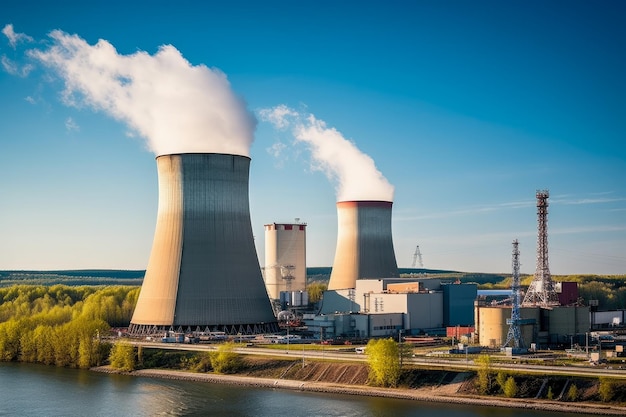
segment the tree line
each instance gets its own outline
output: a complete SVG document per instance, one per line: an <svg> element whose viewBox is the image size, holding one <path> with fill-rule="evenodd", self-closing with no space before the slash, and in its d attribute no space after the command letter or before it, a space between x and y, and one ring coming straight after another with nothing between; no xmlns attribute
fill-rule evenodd
<svg viewBox="0 0 626 417"><path fill-rule="evenodd" d="M74 287L61 285L50 286L37 286L19 285L0 289L0 361L18 361L49 364L61 366L86 368L100 364L108 357L110 346L104 340L112 326L128 326L139 294L140 287L122 286L99 287L87 286Z"/></svg>

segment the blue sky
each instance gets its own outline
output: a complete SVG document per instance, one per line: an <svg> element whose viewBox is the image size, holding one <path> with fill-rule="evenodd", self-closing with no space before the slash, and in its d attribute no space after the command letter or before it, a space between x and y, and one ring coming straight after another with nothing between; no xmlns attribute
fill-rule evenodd
<svg viewBox="0 0 626 417"><path fill-rule="evenodd" d="M143 51L154 56L162 45L173 45L191 65L220 69L227 77L233 91L259 119L251 148L250 206L257 248L263 264L263 224L300 219L308 224L307 249L308 266L332 266L336 239L336 185L311 165L311 152L294 138L259 117L261 110L283 105L315 115L374 160L376 167L394 188L393 235L398 266L410 267L418 244L426 268L511 273L511 241L519 239L523 274L535 271L536 227L535 191L550 189L548 230L551 273L625 274L626 262L626 28L623 24L626 6L622 1L341 1L234 1L230 2L168 1L3 1L0 5L0 28L11 24L15 33L29 36L11 45L9 37L0 34L0 167L0 269L75 269L90 268L145 269L151 247L157 207L157 181L154 154L139 135L130 135L127 124L88 106L68 106L62 99L63 83L55 73L26 55L28 50L49 48L53 29L80 36L91 46L103 38L123 56ZM273 153L278 143L284 148L278 157Z"/></svg>

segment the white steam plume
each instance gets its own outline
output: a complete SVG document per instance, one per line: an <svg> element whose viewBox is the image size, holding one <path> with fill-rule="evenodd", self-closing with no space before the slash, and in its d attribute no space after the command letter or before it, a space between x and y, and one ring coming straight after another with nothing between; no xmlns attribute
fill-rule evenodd
<svg viewBox="0 0 626 417"><path fill-rule="evenodd" d="M11 47L15 49L18 43L23 42L33 42L33 38L23 33L17 33L15 32L12 24L8 24L4 26L1 32L6 36L8 40Z"/></svg>
<svg viewBox="0 0 626 417"><path fill-rule="evenodd" d="M234 94L225 74L218 70L201 65L193 66L171 45L161 46L156 54L152 55L142 51L129 55L121 55L107 40L99 40L97 44L91 45L76 35L70 35L59 30L51 32L52 45L46 50L30 50L28 54L55 70L65 82L63 97L66 104L78 107L85 104L97 110L103 111L126 124L147 140L148 147L157 155L176 153L222 153L249 156L256 123L254 116L247 110L244 102Z"/></svg>
<svg viewBox="0 0 626 417"><path fill-rule="evenodd" d="M352 141L346 139L340 132L333 128L327 127L325 122L316 118L313 114L303 115L285 105L281 105L270 109L264 109L259 112L261 118L272 123L276 127L282 129L290 128L296 140L307 144L310 148L313 160L312 168L323 171L328 178L336 185L337 201L359 201L368 200L393 201L394 188L376 167L373 159L360 151Z"/></svg>

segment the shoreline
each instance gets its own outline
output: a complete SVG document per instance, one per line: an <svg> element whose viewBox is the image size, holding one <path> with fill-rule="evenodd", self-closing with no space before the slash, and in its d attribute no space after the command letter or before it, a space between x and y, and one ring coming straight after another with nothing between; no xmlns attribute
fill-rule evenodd
<svg viewBox="0 0 626 417"><path fill-rule="evenodd" d="M565 413L626 416L626 407L593 403L577 402L568 403L548 400L489 397L466 396L448 392L444 395L436 393L436 389L423 390L396 388L385 388L356 385L302 381L296 380L229 375L160 369L145 369L128 372L120 372L113 369L109 366L91 368L92 371L106 373L116 373L144 377L211 383L262 388L285 389L291 390L324 393L405 399L424 402L525 409Z"/></svg>

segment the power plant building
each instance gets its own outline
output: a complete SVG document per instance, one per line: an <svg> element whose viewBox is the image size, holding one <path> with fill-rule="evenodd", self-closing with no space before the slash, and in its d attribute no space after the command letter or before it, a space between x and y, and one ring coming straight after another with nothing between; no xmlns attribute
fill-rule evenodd
<svg viewBox="0 0 626 417"><path fill-rule="evenodd" d="M386 201L341 201L337 203L338 224L337 245L331 274L328 286L328 290L335 290L355 288L357 280L367 278L388 278L399 277L398 269L393 245L391 224L392 214L392 202Z"/></svg>
<svg viewBox="0 0 626 417"><path fill-rule="evenodd" d="M265 262L264 273L265 285L270 298L277 301L281 296L281 292L300 292L306 290L306 223L273 223L264 225L265 229Z"/></svg>
<svg viewBox="0 0 626 417"><path fill-rule="evenodd" d="M371 337L397 334L401 332L406 335L439 332L443 332L445 327L473 324L473 305L477 290L476 284L444 284L440 279L388 278L384 279L357 279L355 289L335 290L325 291L319 316L307 324L318 330L325 324L325 334L352 335L359 337ZM346 333L346 324L337 317L350 315L353 326L350 333ZM373 324L381 320L388 320L384 328Z"/></svg>
<svg viewBox="0 0 626 417"><path fill-rule="evenodd" d="M156 158L158 172L159 198L156 227L152 249L145 276L129 330L132 335L148 335L170 330L179 331L223 331L229 334L250 334L276 331L278 327L263 281L254 243L250 217L248 189L250 158L238 155L210 153L164 154Z"/></svg>

